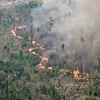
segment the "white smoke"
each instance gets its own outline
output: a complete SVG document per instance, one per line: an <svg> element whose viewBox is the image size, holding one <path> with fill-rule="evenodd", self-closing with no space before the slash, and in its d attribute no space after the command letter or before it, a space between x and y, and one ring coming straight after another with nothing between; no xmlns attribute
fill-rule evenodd
<svg viewBox="0 0 100 100"><path fill-rule="evenodd" d="M100 16L99 18L100 12L100 0L52 0L52 2L49 2L49 0L43 0L43 4L44 3L42 6L32 10L32 15L34 20L33 23L34 25L38 25L39 27L44 26L44 30L48 31L49 24L50 20L51 22L50 17L53 21L54 19L54 22L50 31L51 34L57 33L58 40L55 40L54 47L54 49L59 48L60 48L61 44L64 43L66 47L65 50L65 52L73 51L74 53L79 52L77 53L81 53L81 51L84 51L86 55L90 56L89 55L89 51L92 52L92 60L96 60L96 55L100 54L100 52L96 52L100 50L98 47L99 43L100 43L99 36L100 28L99 30L100 24ZM81 40L81 38L84 38L85 41L84 46L84 50L82 50L83 48L83 44Z"/></svg>

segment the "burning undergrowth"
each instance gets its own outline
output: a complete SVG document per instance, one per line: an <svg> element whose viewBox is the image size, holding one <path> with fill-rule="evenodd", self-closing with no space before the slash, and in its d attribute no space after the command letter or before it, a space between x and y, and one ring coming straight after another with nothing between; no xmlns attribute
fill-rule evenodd
<svg viewBox="0 0 100 100"><path fill-rule="evenodd" d="M96 65L97 66L99 65L99 59L100 58L99 54L100 54L99 50L98 45L100 41L98 37L99 36L99 32L100 30L98 28L99 27L99 24L98 12L100 8L97 3L96 4L94 0L91 1L89 0L52 0L52 1L43 0L44 1L42 6L39 6L37 8L35 8L32 10L31 14L33 16L33 22L31 23L31 25L27 26L27 28L24 28L24 30L23 30L23 28L21 29L17 27L15 30L18 33L17 36L20 36L18 34L20 34L22 37L26 35L27 37L31 38L32 43L33 42L33 47L32 47L29 49L29 52L32 52L33 54L38 54L35 51L41 52L42 49L43 58L41 55L40 58L41 58L40 66L41 66L41 68L45 68L45 66L51 67L50 66L58 66L59 68L67 68L71 66L72 68L78 67L78 68L81 68L81 71L86 70L88 66L93 66ZM94 6L93 7L89 7L89 5L91 5L91 2L93 3ZM27 34L25 33L24 35L19 33L24 33L24 31L27 31ZM43 65L42 67L41 65ZM82 69L83 66L83 69ZM23 30L23 32L22 31Z"/></svg>
<svg viewBox="0 0 100 100"><path fill-rule="evenodd" d="M99 31L98 26L99 28L99 22L98 24L99 19L98 15L100 7L99 7L98 3L100 3L98 0L96 4L96 1L92 0L68 0L53 0L50 2L46 1L48 0L42 0L44 1L42 6L37 8L33 9L31 15L32 13L33 19L33 26L37 26L37 30L36 32L32 31L35 33L34 37L37 41L44 42L45 45L46 43L46 48L48 45L48 49L45 52L47 56L51 57L52 53L53 55L51 62L55 61L53 62L57 63L53 65L56 65L64 67L67 63L67 66L76 66L80 67L84 65L85 67L93 65L98 65L98 60L97 51L95 51L99 49L97 46L100 41L98 39ZM92 1L93 6L91 8L90 6ZM90 61L92 63L91 65L90 65Z"/></svg>

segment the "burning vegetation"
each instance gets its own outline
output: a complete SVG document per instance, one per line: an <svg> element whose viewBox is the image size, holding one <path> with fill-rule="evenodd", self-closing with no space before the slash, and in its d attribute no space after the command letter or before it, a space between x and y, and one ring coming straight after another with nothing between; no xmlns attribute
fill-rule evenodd
<svg viewBox="0 0 100 100"><path fill-rule="evenodd" d="M35 100L68 100L99 100L100 94L100 54L99 41L100 43L99 34L99 10L100 8L98 4L100 3L99 1L89 0L36 0L31 2L27 2L26 4L20 5L13 4L11 9L4 10L0 11L0 22L2 21L0 27L1 31L0 36L0 54L1 52L0 59L0 100ZM12 33L11 35L7 32ZM88 5L93 5L92 7Z"/></svg>
<svg viewBox="0 0 100 100"><path fill-rule="evenodd" d="M77 33L80 33L83 29L87 31L88 31L88 28L84 29L84 25L80 28L78 24L79 29L77 27L78 20L76 19L77 15L77 10L78 12L79 8L85 10L83 3L82 6L84 8L80 8L79 4L82 4L79 2L74 1L76 0L71 0L67 1L65 0L62 2L63 1L59 1L58 5L55 5L56 1L57 0L52 0L46 1L48 0L44 0L42 1L44 5L40 6L32 10L31 14L35 21L31 22L31 27L30 25L26 26L21 26L15 27L15 29L11 31L13 34L15 36L22 39L25 37L16 34L18 33L18 32L28 27L30 31L30 34L27 35L28 39L31 41L32 45L32 47L30 47L28 51L34 55L38 55L39 56L41 60L39 65L36 65L43 69L47 69L49 68L47 67L52 67L48 69L50 69L55 68L54 66L58 66L60 70L61 69L67 69L66 66L70 66L72 70L73 68L73 66L78 66L74 69L78 69L76 68L80 69L76 71L73 71L73 74L75 78L85 77L87 75L84 73L88 73L85 71L90 69L86 66L90 66L90 62L92 63L93 58L92 57L92 52L86 52L89 48L89 47L93 45L93 43L92 41L89 45L87 39L90 38L94 38L91 34L87 37ZM60 9L59 5L62 5L65 3L67 5L61 6L61 8ZM76 26L76 29L73 28L72 24ZM69 10L65 12L62 10L67 9ZM57 17L56 15L52 15L55 13L59 16ZM69 29L64 27L67 26L69 27ZM93 63L95 65L95 59ZM79 11L80 16L81 18L81 15ZM87 16L90 16L88 13ZM62 24L62 27L59 26ZM80 31L78 32L77 32L78 29ZM45 17L45 13L47 14ZM85 25L88 23L84 23ZM71 24L71 25L69 24L70 22ZM98 65L98 64L96 65L97 67ZM87 19L89 18L84 18ZM59 15L58 13L59 11ZM68 25L67 23L68 21ZM73 33L74 31L74 35ZM79 48L78 46L79 44Z"/></svg>
<svg viewBox="0 0 100 100"><path fill-rule="evenodd" d="M33 47L34 45L35 47L36 48L31 47L30 49L29 47L29 52L35 55L39 55L39 56L41 60L39 64L38 66L37 64L38 68L45 69L43 70L47 69L52 70L52 67L48 66L47 68L45 65L45 63L48 62L49 58L47 58L47 57L43 55L44 56L40 56L37 52L36 54L35 50L41 50L39 51L44 52L46 50L43 45L39 43L36 41L32 40ZM19 27L15 27L15 29L11 31L13 35L17 37L18 38L24 39L23 38L23 37L17 35L18 30L17 32L18 29L23 29L27 27L28 26L17 26ZM29 39L30 39L30 38L29 37Z"/></svg>
<svg viewBox="0 0 100 100"><path fill-rule="evenodd" d="M41 60L39 64L38 63L37 68L45 70L47 69L48 70L54 70L54 67L52 66L46 66L46 62L47 64L49 60L49 58L43 55L44 56L39 55L39 53L36 53L35 50L40 50L41 53L42 51L42 53L46 51L46 50L43 45L34 40L32 40L32 43L34 47L29 48L29 53L32 53L34 55L38 55L39 56ZM11 31L13 35L17 37L18 38L24 39L22 38L24 37L17 35L18 29L23 29L27 27L28 26L17 26L19 27L15 27L15 29ZM83 77L83 79L87 76L83 76L82 78L82 75L78 69L74 71L73 72L74 78L78 79L82 79ZM59 71L59 72L64 73L70 72L70 70L61 68ZM62 52L64 48L64 44L62 44ZM31 40L31 38L28 39Z"/></svg>

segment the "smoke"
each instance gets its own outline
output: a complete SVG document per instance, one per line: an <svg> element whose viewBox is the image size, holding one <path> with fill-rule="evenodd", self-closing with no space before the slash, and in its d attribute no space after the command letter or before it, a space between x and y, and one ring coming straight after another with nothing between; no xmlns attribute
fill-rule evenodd
<svg viewBox="0 0 100 100"><path fill-rule="evenodd" d="M40 31L41 32L37 32L40 37L39 39L41 39L46 42L51 40L53 42L52 45L52 50L58 50L61 54L60 56L63 55L65 56L66 54L70 55L71 59L75 59L75 56L78 52L78 58L76 57L77 60L79 57L80 56L84 56L86 59L85 63L89 63L89 61L96 63L98 56L96 55L100 55L99 48L98 46L100 42L99 37L100 28L99 30L100 22L100 16L99 18L100 10L100 0L51 0L51 2L48 1L50 0L43 0L43 5L37 8L33 9L31 14L32 14L34 20L33 21L33 26L37 25L39 27ZM64 52L62 55L61 47L61 46L63 43L65 44ZM84 39L84 41L81 40ZM42 34L42 38L41 36Z"/></svg>

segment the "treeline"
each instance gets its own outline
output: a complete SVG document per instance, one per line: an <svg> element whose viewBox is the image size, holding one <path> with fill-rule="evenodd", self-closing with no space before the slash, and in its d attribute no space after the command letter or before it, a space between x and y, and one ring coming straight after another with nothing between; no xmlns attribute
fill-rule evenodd
<svg viewBox="0 0 100 100"><path fill-rule="evenodd" d="M31 1L33 2L29 2L29 4L27 4L15 6L16 12L17 13L26 14L30 14L31 13L31 9L34 8L38 7L38 3L36 2L35 2Z"/></svg>

